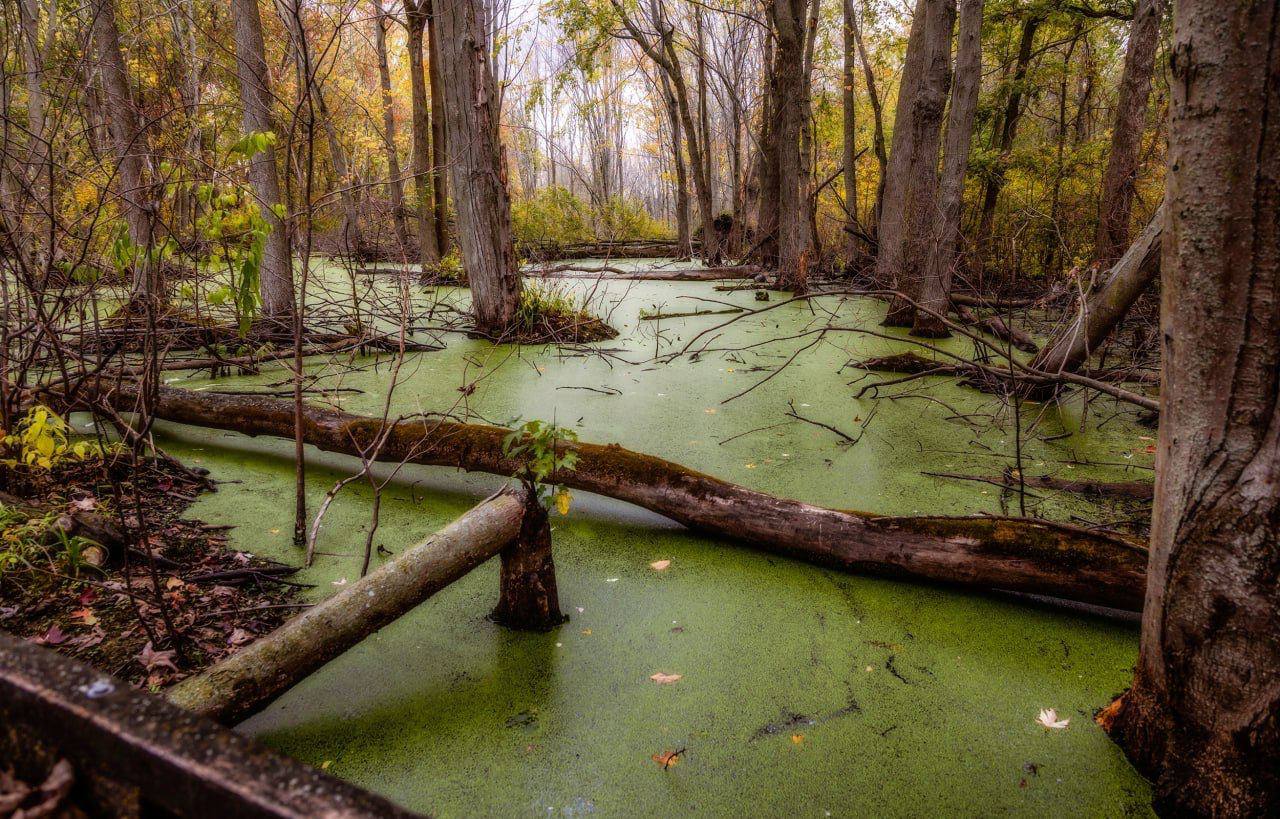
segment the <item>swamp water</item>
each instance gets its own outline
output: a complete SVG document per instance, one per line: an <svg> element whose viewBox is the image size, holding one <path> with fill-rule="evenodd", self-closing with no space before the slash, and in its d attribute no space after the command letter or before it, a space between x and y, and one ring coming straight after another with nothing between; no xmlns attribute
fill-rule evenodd
<svg viewBox="0 0 1280 819"><path fill-rule="evenodd" d="M612 500L575 493L568 517L552 516L560 601L571 621L549 634L512 633L485 619L498 593L494 560L334 661L240 728L274 747L420 811L441 815L1109 815L1150 813L1148 788L1090 718L1128 683L1138 636L1133 625L1011 598L837 573L698 536L654 514ZM724 309L710 300L756 308L752 290L719 293L711 283L576 281L559 284L586 293L622 336L594 348L500 347L446 333L444 351L408 356L392 396L392 416L436 411L509 425L515 418L553 420L592 442L615 442L765 491L826 505L887 514L1000 512L1000 488L921 474L943 472L996 477L1015 461L1012 410L994 399L937 378L882 392L910 397L854 400L864 374L846 362L908 349L908 344L848 330L880 332L881 302L830 297L782 306L702 336L703 354L655 362L733 315L642 321L642 313ZM235 524L233 546L285 562L301 562L291 542L293 473L290 443L162 424L167 450L226 482L189 512L213 524ZM1150 473L1144 430L1112 406L1050 408L1022 407L1024 468L1031 474L1121 480ZM456 517L502 482L495 477L409 465L385 489L375 542L396 554ZM316 565L294 579L317 584L303 599L319 598L358 577L373 497L366 484L354 484L333 503L323 525ZM320 389L361 390L313 397L352 412L381 414L392 372L390 357L359 359L356 370L318 362L311 370ZM308 451L311 510L355 460ZM1027 503L1046 517L1100 519L1107 514L1076 498L1045 494ZM220 381L219 388L244 390L281 381L282 369ZM416 306L441 298L465 307L466 291L413 289ZM1041 708L1055 708L1071 725L1051 732L1034 722ZM827 429L786 416L789 410L859 439L852 445ZM170 377L174 386L208 390L215 381ZM389 295L393 282L364 279L357 286ZM679 762L665 771L652 757L680 750ZM947 348L971 355L971 341L952 339ZM683 675L675 684L655 684L654 673Z"/></svg>

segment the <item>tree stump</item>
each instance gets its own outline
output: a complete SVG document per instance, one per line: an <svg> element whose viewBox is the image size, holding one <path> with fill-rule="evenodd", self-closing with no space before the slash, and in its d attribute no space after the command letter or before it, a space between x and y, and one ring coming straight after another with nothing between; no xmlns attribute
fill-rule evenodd
<svg viewBox="0 0 1280 819"><path fill-rule="evenodd" d="M535 489L525 488L525 510L518 538L501 551L500 598L491 616L494 621L508 628L533 631L547 631L567 621L567 617L560 610L547 511L539 501Z"/></svg>

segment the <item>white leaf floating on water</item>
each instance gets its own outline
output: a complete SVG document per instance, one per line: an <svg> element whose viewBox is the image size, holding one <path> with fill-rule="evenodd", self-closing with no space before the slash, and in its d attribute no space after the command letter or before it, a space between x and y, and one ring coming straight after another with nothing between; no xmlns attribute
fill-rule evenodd
<svg viewBox="0 0 1280 819"><path fill-rule="evenodd" d="M1041 709L1037 718L1037 722L1047 729L1061 730L1068 727L1070 719L1059 719L1055 708Z"/></svg>

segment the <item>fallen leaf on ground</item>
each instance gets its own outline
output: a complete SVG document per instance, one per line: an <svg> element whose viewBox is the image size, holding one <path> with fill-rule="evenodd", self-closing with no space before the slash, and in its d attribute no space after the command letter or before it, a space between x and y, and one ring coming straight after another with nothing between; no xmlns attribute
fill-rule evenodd
<svg viewBox="0 0 1280 819"><path fill-rule="evenodd" d="M670 565L672 560L666 559L655 561L649 564L652 569L656 571L665 571Z"/></svg>
<svg viewBox="0 0 1280 819"><path fill-rule="evenodd" d="M178 671L172 660L176 653L172 650L160 651L155 650L149 640L136 657L148 672L163 667Z"/></svg>
<svg viewBox="0 0 1280 819"><path fill-rule="evenodd" d="M345 586L348 580L344 577L331 583L336 586Z"/></svg>
<svg viewBox="0 0 1280 819"><path fill-rule="evenodd" d="M242 628L236 628L230 634L227 639L228 644L234 646L239 646L253 639L253 635Z"/></svg>
<svg viewBox="0 0 1280 819"><path fill-rule="evenodd" d="M660 685L666 685L673 684L683 678L683 675L679 674L668 674L659 672L650 676L650 679Z"/></svg>
<svg viewBox="0 0 1280 819"><path fill-rule="evenodd" d="M58 645L66 641L67 637L58 625L52 625L43 636L34 638L32 642L38 645Z"/></svg>
<svg viewBox="0 0 1280 819"><path fill-rule="evenodd" d="M679 757L684 753L684 749L672 751L665 751L659 754L652 755L651 759L657 763L665 770L676 765L679 761Z"/></svg>
<svg viewBox="0 0 1280 819"><path fill-rule="evenodd" d="M1037 718L1037 722L1047 729L1051 729L1058 730L1067 728L1070 721L1069 719L1059 719L1055 709L1041 709Z"/></svg>
<svg viewBox="0 0 1280 819"><path fill-rule="evenodd" d="M166 589L170 590L184 586L186 582L175 576L171 576L166 580L165 587Z"/></svg>
<svg viewBox="0 0 1280 819"><path fill-rule="evenodd" d="M88 607L83 607L72 611L69 616L83 626L92 626L98 624L98 619L92 609Z"/></svg>
<svg viewBox="0 0 1280 819"><path fill-rule="evenodd" d="M804 734L794 734L790 736L793 743L798 745L803 743L804 739Z"/></svg>

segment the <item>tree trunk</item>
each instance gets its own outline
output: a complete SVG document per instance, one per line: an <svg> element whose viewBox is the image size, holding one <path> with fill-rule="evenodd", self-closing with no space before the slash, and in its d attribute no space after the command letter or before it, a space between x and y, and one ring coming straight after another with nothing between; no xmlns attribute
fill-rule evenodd
<svg viewBox="0 0 1280 819"><path fill-rule="evenodd" d="M138 113L119 40L114 0L95 0L93 29L104 91L108 97L109 127L117 158L116 184L130 241L134 248L130 284L131 300L151 300L157 305L166 302L161 268L149 258L153 242L152 222L156 215L153 191L147 179L147 139L140 127Z"/></svg>
<svg viewBox="0 0 1280 819"><path fill-rule="evenodd" d="M1104 176L1099 209L1099 219L1093 261L1100 268L1114 264L1129 243L1129 224L1142 138L1145 128L1147 109L1161 22L1168 0L1137 0L1132 23L1117 104L1110 151Z"/></svg>
<svg viewBox="0 0 1280 819"><path fill-rule="evenodd" d="M771 0L768 8L776 42L774 107L772 111L775 149L777 153L778 194L777 239L778 246L777 287L803 294L807 289L808 256L807 181L801 154L801 133L804 125L807 78L805 74L805 29L809 0Z"/></svg>
<svg viewBox="0 0 1280 819"><path fill-rule="evenodd" d="M431 126L423 55L426 23L425 0L408 0L405 4L407 43L410 67L412 112L411 120L412 142L411 164L414 181L415 208L418 226L419 258L423 274L427 274L431 267L439 263L441 256L435 225L430 137Z"/></svg>
<svg viewBox="0 0 1280 819"><path fill-rule="evenodd" d="M1179 0L1175 9L1168 182L1169 228L1163 247L1162 311L1164 374L1150 562L1139 661L1131 689L1100 718L1133 761L1154 783L1154 808L1163 815L1272 816L1280 814L1280 609L1280 335L1280 128L1280 5L1272 0L1224 3L1219 0Z"/></svg>
<svg viewBox="0 0 1280 819"><path fill-rule="evenodd" d="M431 0L423 0L427 5L427 27L429 54L428 65L428 79L430 87L431 113L432 175L434 222L438 251L442 257L448 254L450 249L448 226L447 140L444 122L444 92L441 86L441 76L439 60L438 28Z"/></svg>
<svg viewBox="0 0 1280 819"><path fill-rule="evenodd" d="M300 681L377 630L384 627L503 550L520 535L525 503L519 494L508 490L483 502L435 534L239 651L195 676L182 681L167 692L168 700L200 715L232 726L257 713Z"/></svg>
<svg viewBox="0 0 1280 819"><path fill-rule="evenodd" d="M1032 57L1036 33L1044 19L1041 11L1032 10L1024 20L1014 69L1005 106L996 141L998 156L996 164L984 187L984 195L973 257L973 263L980 282L984 266L984 254L988 252L990 240L993 231L996 206L1005 181L1005 167L1012 149L1023 109L1021 105L1026 77Z"/></svg>
<svg viewBox="0 0 1280 819"><path fill-rule="evenodd" d="M300 23L298 0L276 0L276 7L281 20L293 43L291 50L300 84L304 82L308 84L321 126L324 130L335 177L337 190L343 213L342 244L345 251L359 258L363 255L363 241L356 198L357 183L352 174L347 154L339 139L320 83L316 81L314 58L305 29Z"/></svg>
<svg viewBox="0 0 1280 819"><path fill-rule="evenodd" d="M912 335L943 339L950 335L941 317L946 315L958 248L964 187L981 81L981 34L984 0L960 0L958 41L954 83L948 115L944 163L939 187L933 238L920 293L920 303L924 310L916 311Z"/></svg>
<svg viewBox="0 0 1280 819"><path fill-rule="evenodd" d="M900 215L896 214L898 238L881 236L881 250L886 250L885 240L891 241L894 247L885 268L878 270L894 288L908 295L909 299L894 297L883 324L890 326L913 326L916 312L914 302L919 300L930 259L935 255L934 234L938 210L938 160L941 125L951 78L951 44L955 15L955 0L924 0L916 13L923 13L924 31L918 47L921 52L917 86L909 94L905 125L912 131L904 142L906 149L905 161L897 166L902 178L898 192ZM896 127L902 126L904 117L899 114Z"/></svg>
<svg viewBox="0 0 1280 819"><path fill-rule="evenodd" d="M572 443L564 446L579 457L575 469L549 475L548 482L611 497L643 507L704 533L745 543L770 552L848 571L961 585L981 589L1008 589L1133 610L1141 605L1146 549L1113 536L1040 520L987 517L882 517L823 508L741 487L664 460L611 445ZM435 420L398 422L377 451L378 460L450 466L502 475L521 475L526 465L503 455L508 429ZM202 393L160 387L152 414L158 419L260 435L293 438L294 420L292 403L268 398ZM322 450L351 454L369 450L383 433L382 421L318 407L304 408L304 440ZM84 401L105 400L124 410L133 407L137 397L129 390L95 394L86 388Z"/></svg>
<svg viewBox="0 0 1280 819"><path fill-rule="evenodd" d="M765 74L761 99L760 131L756 156L757 174L756 181L755 258L762 268L776 271L778 254L778 203L779 185L777 137L773 113L776 105L778 67L773 38L766 33L764 55L762 62Z"/></svg>
<svg viewBox="0 0 1280 819"><path fill-rule="evenodd" d="M900 82L891 149L884 178L880 217L877 232L876 278L883 284L895 287L900 280L904 253L904 220L912 144L915 133L913 122L916 111L915 97L920 93L925 71L928 9L939 0L917 0L911 23ZM902 313L901 306L895 301L885 322L908 327L911 315L893 320L896 313Z"/></svg>
<svg viewBox="0 0 1280 819"><path fill-rule="evenodd" d="M409 237L405 215L403 184L396 142L396 127L386 41L387 14L380 0L374 0L375 20L375 43L379 72L383 117L383 135L388 171L388 192L391 204L394 232L402 253L409 247Z"/></svg>
<svg viewBox="0 0 1280 819"><path fill-rule="evenodd" d="M457 214L458 239L471 290L476 332L491 338L500 338L511 329L519 305L521 282L511 236L510 205L506 182L506 170L499 138L499 117L494 80L490 64L489 25L483 0L459 0L441 4L435 18L439 34L441 79L444 89L446 143L451 146L450 169Z"/></svg>
<svg viewBox="0 0 1280 819"><path fill-rule="evenodd" d="M681 126L678 108L666 73L659 69L658 72L671 132L673 165L674 169L675 217L677 232L677 258L687 259L692 257L692 243L690 231L690 205L685 162L681 145Z"/></svg>
<svg viewBox="0 0 1280 819"><path fill-rule="evenodd" d="M569 619L560 610L552 549L551 534L547 510L538 499L534 488L527 486L521 490L524 494L524 511L518 535L501 550L500 598L491 615L494 621L509 628L534 631L547 631Z"/></svg>
<svg viewBox="0 0 1280 819"><path fill-rule="evenodd" d="M270 231L266 238L260 269L260 290L265 317L286 326L291 322L295 307L292 261L285 223L276 210L282 206L275 148L269 145L249 160L249 176L261 214ZM237 72L243 109L243 130L247 133L275 132L271 108L273 96L265 55L261 22L257 0L231 0Z"/></svg>
<svg viewBox="0 0 1280 819"><path fill-rule="evenodd" d="M859 230L856 161L856 102L856 67L857 55L853 29L856 24L852 0L843 0L842 50L842 169L846 218L844 259L846 268L851 268L860 256L860 244L856 234Z"/></svg>
<svg viewBox="0 0 1280 819"><path fill-rule="evenodd" d="M876 235L881 217L886 180L888 176L888 157L884 132L882 107L873 70L862 37L856 14L852 13L851 0L847 0L848 20L863 69L869 104L872 109L874 124L873 149L878 163L879 175L871 235Z"/></svg>
<svg viewBox="0 0 1280 819"><path fill-rule="evenodd" d="M1087 295L1074 320L1059 331L1033 362L1033 366L1043 371L1056 373L1077 371L1102 344L1137 300L1159 273L1161 240L1167 209L1163 203L1153 219L1101 282L1094 286Z"/></svg>

